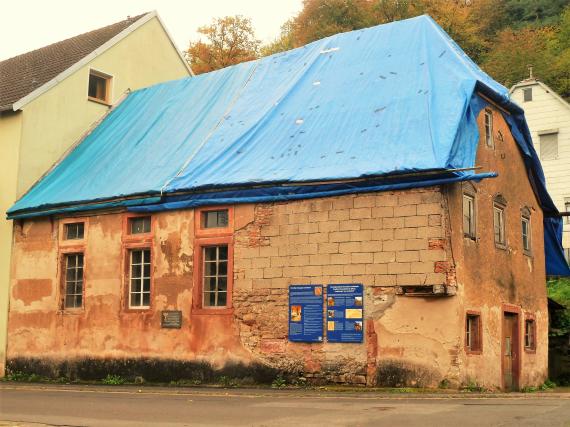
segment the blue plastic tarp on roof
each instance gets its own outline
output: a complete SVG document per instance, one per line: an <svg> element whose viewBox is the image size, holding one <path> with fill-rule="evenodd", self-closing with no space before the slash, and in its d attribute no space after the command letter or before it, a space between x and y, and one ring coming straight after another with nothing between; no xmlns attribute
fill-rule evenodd
<svg viewBox="0 0 570 427"><path fill-rule="evenodd" d="M495 101L514 108L508 98L508 91L479 69L430 17L421 17L332 36L297 49L195 77L166 83L133 92L71 153L8 211L10 217L66 210L77 205L128 198L162 196L164 202L171 194L257 185L268 186L430 172L430 178L416 179L416 186L426 185L427 180L442 179L452 174L458 179L475 178L472 171L448 172L474 166L479 137L475 117L482 104L474 91L484 88ZM522 128L518 139L531 175L540 181L535 187L544 206L549 207L541 170L529 137ZM233 201L240 202L235 192Z"/></svg>

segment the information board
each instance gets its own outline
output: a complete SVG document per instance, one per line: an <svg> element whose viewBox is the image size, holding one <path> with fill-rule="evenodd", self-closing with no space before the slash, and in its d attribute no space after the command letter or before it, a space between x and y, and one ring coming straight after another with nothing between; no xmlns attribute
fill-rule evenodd
<svg viewBox="0 0 570 427"><path fill-rule="evenodd" d="M182 321L182 312L177 310L166 310L161 312L161 327L171 329L180 329Z"/></svg>
<svg viewBox="0 0 570 427"><path fill-rule="evenodd" d="M329 342L350 343L358 343L363 342L364 325L363 306L363 284L335 284L327 286L327 323L327 339Z"/></svg>
<svg viewBox="0 0 570 427"><path fill-rule="evenodd" d="M290 285L289 290L289 340L299 342L323 342L323 285Z"/></svg>

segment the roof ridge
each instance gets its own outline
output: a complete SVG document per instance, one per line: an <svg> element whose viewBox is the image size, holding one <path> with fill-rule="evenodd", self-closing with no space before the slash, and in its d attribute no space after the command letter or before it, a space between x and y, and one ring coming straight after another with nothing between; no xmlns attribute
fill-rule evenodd
<svg viewBox="0 0 570 427"><path fill-rule="evenodd" d="M132 17L128 16L127 18L120 21L117 21L111 24L107 25L66 38L43 46L8 58L0 60L0 65L9 61L14 60L21 57L32 54L47 48L51 47L60 43L64 43L76 38L82 37L99 31L104 30L117 25L122 24L128 21L131 21L131 25L143 17L147 15L153 11L149 11Z"/></svg>

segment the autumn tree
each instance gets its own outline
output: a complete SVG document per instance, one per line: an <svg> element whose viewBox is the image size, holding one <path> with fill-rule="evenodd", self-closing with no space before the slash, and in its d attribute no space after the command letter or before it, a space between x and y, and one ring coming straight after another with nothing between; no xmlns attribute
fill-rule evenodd
<svg viewBox="0 0 570 427"><path fill-rule="evenodd" d="M191 43L186 53L187 58L194 73L199 74L222 68L239 63L255 59L259 56L260 41L256 39L253 27L250 19L238 15L214 19L210 25L199 27L198 32L204 37Z"/></svg>

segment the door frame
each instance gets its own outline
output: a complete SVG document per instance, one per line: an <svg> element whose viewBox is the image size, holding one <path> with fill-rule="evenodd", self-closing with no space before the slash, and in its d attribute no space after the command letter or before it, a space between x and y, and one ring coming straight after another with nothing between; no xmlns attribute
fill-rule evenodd
<svg viewBox="0 0 570 427"><path fill-rule="evenodd" d="M511 350L516 353L516 358L515 363L512 364L513 387L513 391L518 390L520 386L521 358L522 354L521 347L521 338L520 334L521 330L520 324L522 316L522 309L516 305L508 304L503 304L501 312L502 313L501 322L501 352L500 356L501 370L501 387L503 391L505 390L504 373L504 356L506 332L505 327L505 318L507 314L516 316L514 337L513 342L511 345Z"/></svg>

